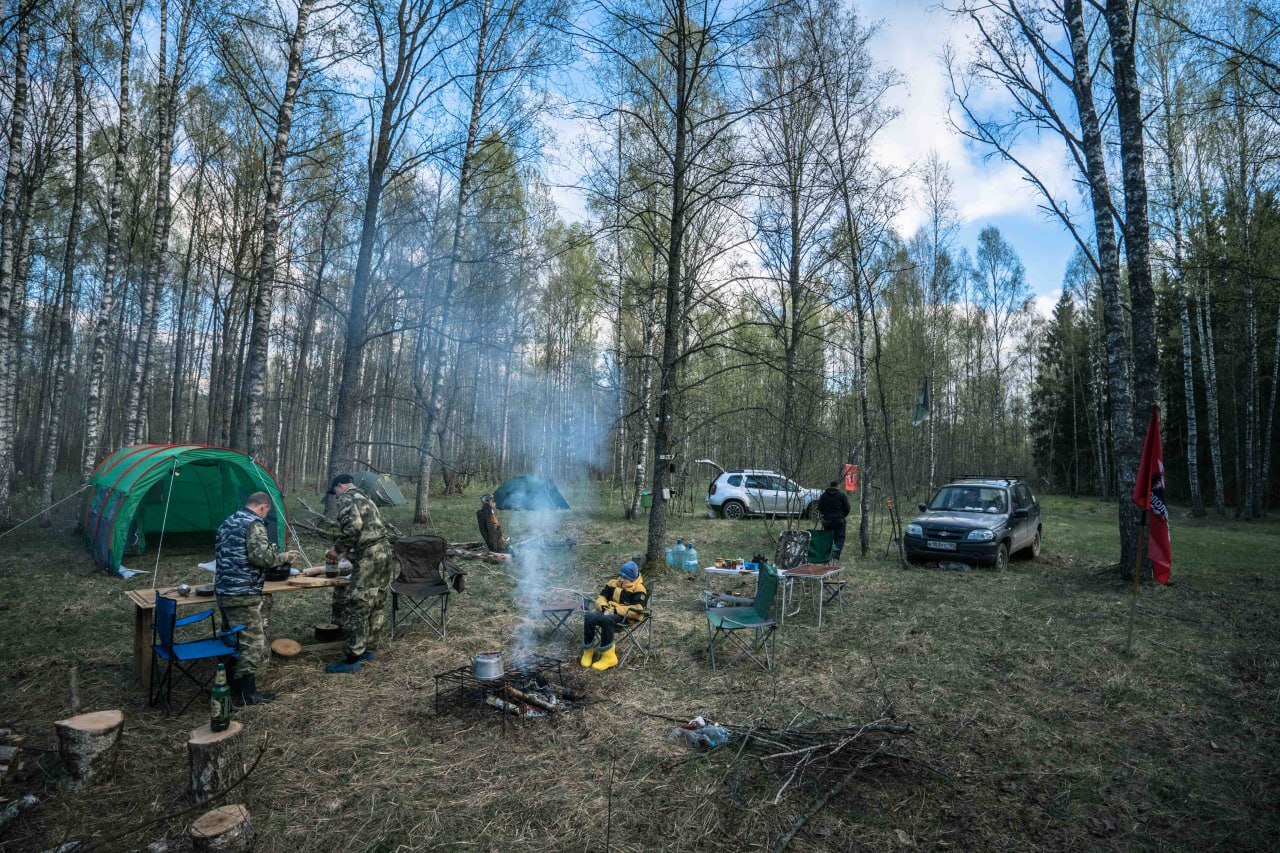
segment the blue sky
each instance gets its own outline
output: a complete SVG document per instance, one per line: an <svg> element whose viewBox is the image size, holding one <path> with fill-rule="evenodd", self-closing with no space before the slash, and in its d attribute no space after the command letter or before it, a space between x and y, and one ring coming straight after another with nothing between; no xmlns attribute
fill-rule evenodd
<svg viewBox="0 0 1280 853"><path fill-rule="evenodd" d="M1018 171L956 133L949 120L952 99L940 56L949 45L962 63L969 54L970 25L941 8L934 0L866 0L857 4L863 23L878 23L880 29L870 46L876 61L897 71L903 82L887 96L898 115L879 138L877 155L885 162L906 171L935 151L948 164L955 187L954 202L962 224L956 242L973 252L980 229L994 224L1020 255L1039 311L1047 315L1060 293L1063 275L1076 245L1066 231L1038 208L1039 197ZM578 220L585 215L583 198L571 187L584 168L570 152L592 131L572 119L562 118L552 123L558 141L547 155L554 195L565 217ZM1073 207L1080 207L1078 195L1063 157L1061 142L1051 137L1027 136L1017 148L1018 156L1032 167L1057 196L1071 200ZM895 223L900 233L908 239L925 217L912 189ZM999 106L1001 93L988 93L986 106Z"/></svg>

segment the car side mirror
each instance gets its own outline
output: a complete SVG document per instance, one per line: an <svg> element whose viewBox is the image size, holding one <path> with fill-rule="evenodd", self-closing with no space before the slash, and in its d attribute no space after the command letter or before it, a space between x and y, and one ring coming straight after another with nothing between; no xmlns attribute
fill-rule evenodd
<svg viewBox="0 0 1280 853"><path fill-rule="evenodd" d="M918 508L920 512L926 512L927 510L927 505L924 503L919 503Z"/></svg>
<svg viewBox="0 0 1280 853"><path fill-rule="evenodd" d="M1024 519L1029 517L1029 513L1028 510L1020 508L1021 509L1015 509L1012 514L1012 518L1017 519Z"/></svg>

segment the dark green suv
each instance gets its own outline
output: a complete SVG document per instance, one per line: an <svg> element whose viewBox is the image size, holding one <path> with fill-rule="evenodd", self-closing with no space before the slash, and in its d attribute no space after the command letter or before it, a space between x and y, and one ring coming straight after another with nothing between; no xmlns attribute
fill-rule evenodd
<svg viewBox="0 0 1280 853"><path fill-rule="evenodd" d="M1029 487L1017 478L962 477L942 486L928 504L918 504L923 513L906 526L904 543L907 559L912 562L954 562L992 566L1003 572L1008 566L1010 554L1024 552L1033 558L1040 555L1042 524L1040 505Z"/></svg>

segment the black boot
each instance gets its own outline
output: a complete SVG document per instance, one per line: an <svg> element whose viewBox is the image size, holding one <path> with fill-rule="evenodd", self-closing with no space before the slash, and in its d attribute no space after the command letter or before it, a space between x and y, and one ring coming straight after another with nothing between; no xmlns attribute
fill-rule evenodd
<svg viewBox="0 0 1280 853"><path fill-rule="evenodd" d="M269 703L276 698L276 694L266 693L259 693L256 688L256 676L251 674L243 676L237 680L235 687L232 692L232 700L234 705L241 707L252 705L261 705Z"/></svg>

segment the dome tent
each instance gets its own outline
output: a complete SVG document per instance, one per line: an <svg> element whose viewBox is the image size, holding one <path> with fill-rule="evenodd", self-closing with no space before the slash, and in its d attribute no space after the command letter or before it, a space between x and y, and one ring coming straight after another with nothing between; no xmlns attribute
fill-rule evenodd
<svg viewBox="0 0 1280 853"><path fill-rule="evenodd" d="M213 531L255 491L265 491L272 499L272 508L265 521L269 537L282 549L285 544L285 519L282 493L271 474L242 452L196 444L161 445L149 444L121 448L101 462L90 478L80 519L85 541L99 565L112 572L118 571L125 552L141 553L148 533Z"/></svg>
<svg viewBox="0 0 1280 853"><path fill-rule="evenodd" d="M406 500L402 493L394 482L389 476L369 471L361 471L353 474L354 485L378 505L384 507L405 505Z"/></svg>
<svg viewBox="0 0 1280 853"><path fill-rule="evenodd" d="M494 492L494 502L498 509L507 510L525 510L534 511L567 510L571 508L552 480L529 475L519 475L509 479Z"/></svg>

